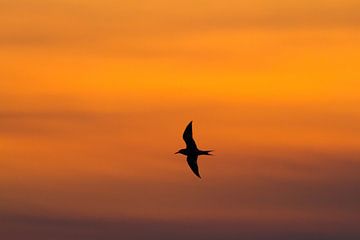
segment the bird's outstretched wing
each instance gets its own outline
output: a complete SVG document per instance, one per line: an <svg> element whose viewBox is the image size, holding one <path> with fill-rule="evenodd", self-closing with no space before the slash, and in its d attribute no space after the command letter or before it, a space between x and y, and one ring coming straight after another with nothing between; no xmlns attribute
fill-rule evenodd
<svg viewBox="0 0 360 240"><path fill-rule="evenodd" d="M195 142L193 138L192 124L192 120L187 126L183 134L183 138L185 142L188 149L193 150L197 149L196 143Z"/></svg>
<svg viewBox="0 0 360 240"><path fill-rule="evenodd" d="M198 155L190 155L192 156L188 156L187 159L188 164L193 172L194 172L194 174L200 178L202 177L200 176L198 167L197 162Z"/></svg>

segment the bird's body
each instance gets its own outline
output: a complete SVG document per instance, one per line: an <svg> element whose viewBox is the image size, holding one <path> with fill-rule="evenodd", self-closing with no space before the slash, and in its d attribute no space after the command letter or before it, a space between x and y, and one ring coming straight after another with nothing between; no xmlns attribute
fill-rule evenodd
<svg viewBox="0 0 360 240"><path fill-rule="evenodd" d="M201 155L212 155L209 153L213 150L204 151L198 149L195 142L193 138L192 129L192 122L190 122L186 128L183 134L183 138L186 144L186 148L180 150L175 154L179 153L187 156L187 160L188 164L192 170L195 174L197 176L201 179L197 163L198 156Z"/></svg>
<svg viewBox="0 0 360 240"><path fill-rule="evenodd" d="M212 155L209 153L213 150L205 151L204 151L196 149L198 151L195 151L195 152L188 149L181 149L178 153L188 156L193 155Z"/></svg>

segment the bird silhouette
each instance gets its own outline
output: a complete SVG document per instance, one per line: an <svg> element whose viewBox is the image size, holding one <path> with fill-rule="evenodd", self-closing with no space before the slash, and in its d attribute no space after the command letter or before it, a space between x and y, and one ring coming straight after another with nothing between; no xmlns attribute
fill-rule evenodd
<svg viewBox="0 0 360 240"><path fill-rule="evenodd" d="M193 140L192 122L192 120L187 126L183 134L183 138L186 144L186 148L185 149L181 149L177 152L175 154L179 153L187 156L187 160L188 164L195 175L201 178L199 171L198 165L197 164L197 160L199 155L212 155L209 153L213 151L211 150L206 151L200 150L198 149L194 139Z"/></svg>

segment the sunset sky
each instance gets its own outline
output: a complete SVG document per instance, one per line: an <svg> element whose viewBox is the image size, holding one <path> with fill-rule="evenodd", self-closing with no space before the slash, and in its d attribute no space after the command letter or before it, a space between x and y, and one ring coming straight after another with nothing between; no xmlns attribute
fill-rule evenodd
<svg viewBox="0 0 360 240"><path fill-rule="evenodd" d="M187 0L0 0L0 237L5 240L186 239L317 240L360 239L360 0L255 0L249 1L235 0L213 1ZM181 132L193 119L194 135L200 148L216 150L213 157L200 157L199 164L202 180L198 179L188 167L184 156L173 154L184 145Z"/></svg>

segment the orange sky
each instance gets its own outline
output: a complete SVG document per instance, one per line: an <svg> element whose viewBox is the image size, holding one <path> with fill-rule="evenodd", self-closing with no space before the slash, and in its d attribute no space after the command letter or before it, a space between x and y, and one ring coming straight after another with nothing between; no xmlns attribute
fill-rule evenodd
<svg viewBox="0 0 360 240"><path fill-rule="evenodd" d="M358 239L360 235L358 224L360 213L360 126L360 65L360 2L355 0L309 1L258 0L252 1L170 1L156 0L140 1L0 0L0 224L0 233L8 239L47 239L56 233L59 239L125 239L174 238L174 234L180 239L192 237L199 239L236 239L240 238L267 239L262 231L277 239L310 239ZM215 150L215 157L200 157L199 164L203 180L195 179L184 158L173 153L184 145L180 135L190 120L194 120L194 133L200 147ZM145 235L131 235L136 222ZM198 231L183 231L188 225L198 226Z"/></svg>

